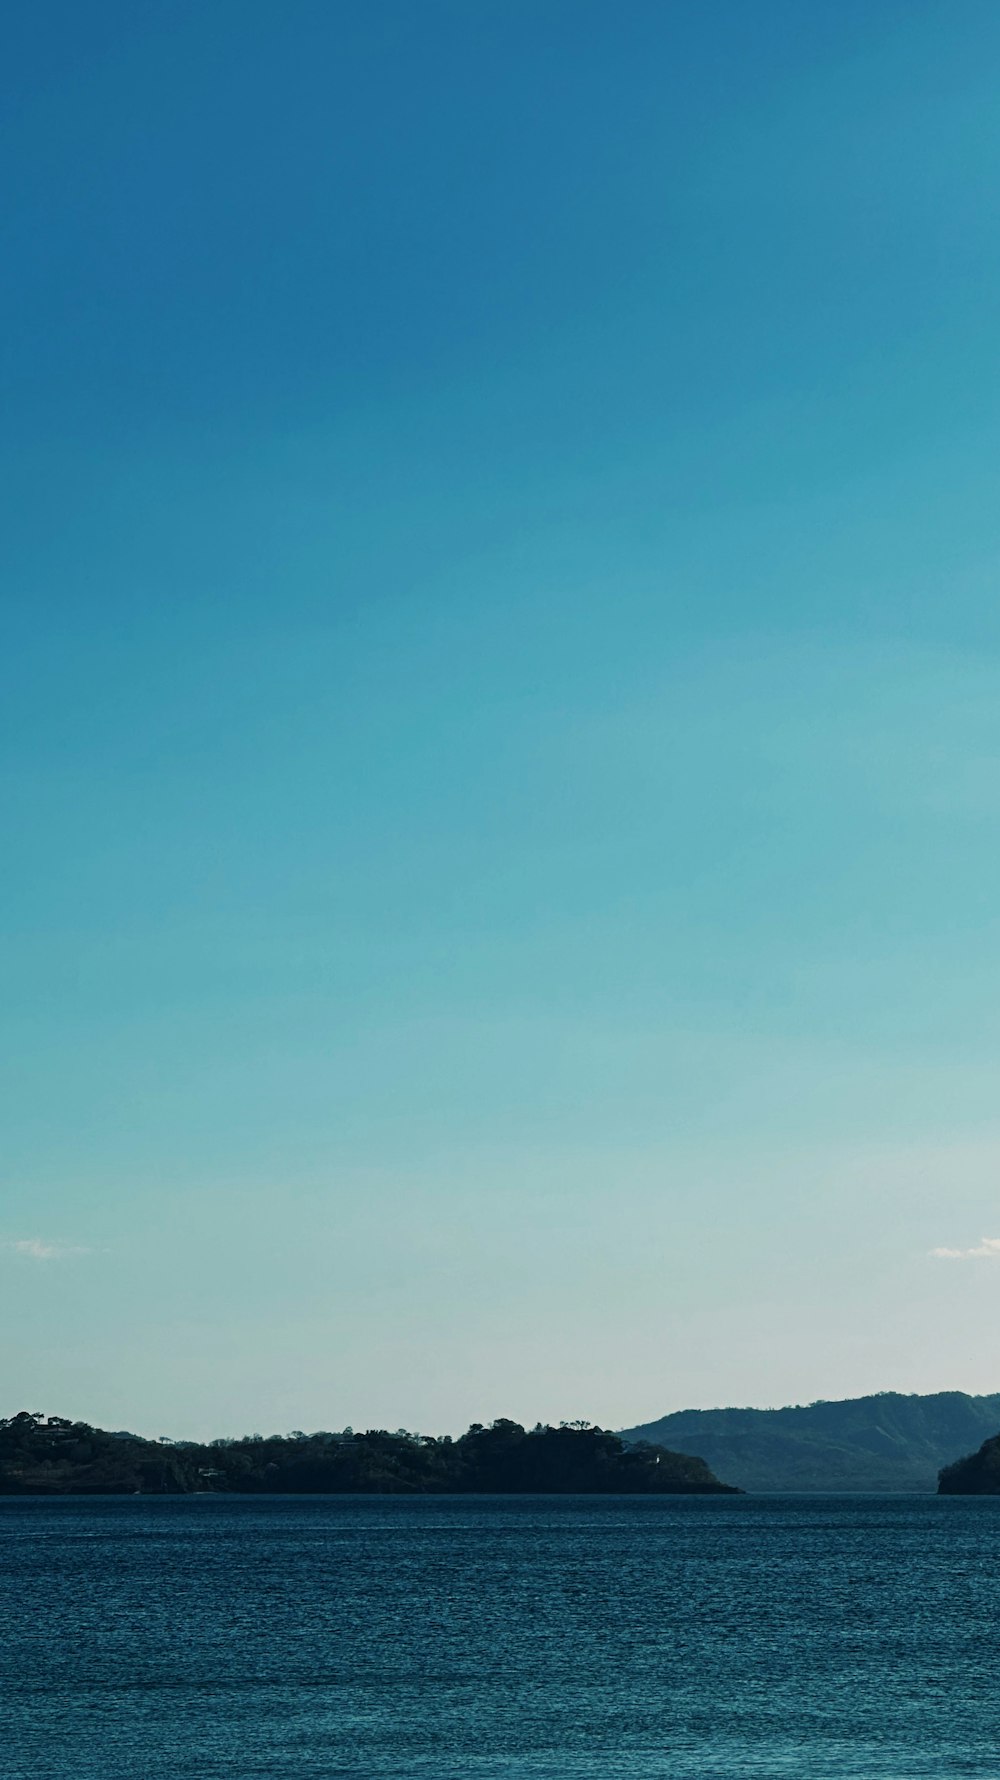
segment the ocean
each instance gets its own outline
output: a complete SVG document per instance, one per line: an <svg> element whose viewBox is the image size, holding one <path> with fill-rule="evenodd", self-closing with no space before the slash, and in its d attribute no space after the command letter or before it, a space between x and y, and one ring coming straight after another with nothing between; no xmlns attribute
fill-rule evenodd
<svg viewBox="0 0 1000 1780"><path fill-rule="evenodd" d="M339 1775L375 1780L548 1780L908 1780L1000 1775L1000 1499L909 1497L421 1497L202 1497L0 1500L0 1775L3 1780L311 1780Z"/></svg>

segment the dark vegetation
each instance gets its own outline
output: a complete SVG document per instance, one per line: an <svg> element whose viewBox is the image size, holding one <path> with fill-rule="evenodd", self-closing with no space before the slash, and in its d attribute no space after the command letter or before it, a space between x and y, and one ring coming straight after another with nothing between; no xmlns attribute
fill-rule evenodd
<svg viewBox="0 0 1000 1780"><path fill-rule="evenodd" d="M0 1422L0 1495L228 1492L255 1493L514 1493L730 1493L700 1458L645 1444L629 1446L614 1433L579 1422L529 1430L508 1419L474 1425L459 1439L374 1430L217 1440L205 1445L190 1442L144 1439L126 1432L109 1432L59 1417L23 1412Z"/></svg>
<svg viewBox="0 0 1000 1780"><path fill-rule="evenodd" d="M914 1396L888 1392L860 1398L776 1409L729 1409L682 1411L624 1432L624 1439L659 1441L677 1451L700 1454L715 1472L749 1491L935 1491L939 1469L970 1450L1000 1426L1000 1394L974 1397L957 1391Z"/></svg>
<svg viewBox="0 0 1000 1780"><path fill-rule="evenodd" d="M940 1494L985 1495L1000 1494L1000 1435L995 1435L985 1441L978 1450L943 1468L940 1473L938 1488Z"/></svg>

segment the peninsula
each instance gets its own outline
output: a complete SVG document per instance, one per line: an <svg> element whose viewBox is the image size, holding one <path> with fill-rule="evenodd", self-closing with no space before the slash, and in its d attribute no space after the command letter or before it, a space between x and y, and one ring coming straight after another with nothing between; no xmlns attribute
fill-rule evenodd
<svg viewBox="0 0 1000 1780"><path fill-rule="evenodd" d="M306 1433L215 1440L209 1443L146 1439L124 1431L109 1432L69 1418L21 1412L0 1422L0 1495L247 1493L560 1493L739 1494L717 1479L702 1459L648 1443L630 1446L617 1434L580 1422L526 1429L509 1419L474 1425L458 1439L379 1430Z"/></svg>

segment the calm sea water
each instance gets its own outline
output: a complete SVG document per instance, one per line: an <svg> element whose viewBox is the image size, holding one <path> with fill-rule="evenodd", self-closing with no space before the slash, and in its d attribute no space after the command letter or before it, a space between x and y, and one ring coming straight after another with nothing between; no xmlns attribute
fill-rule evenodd
<svg viewBox="0 0 1000 1780"><path fill-rule="evenodd" d="M310 1780L322 1776L450 1780L734 1780L743 1777L886 1780L1000 1775L1000 1499L868 1498L617 1498L201 1498L0 1502L0 1774L8 1780Z"/></svg>

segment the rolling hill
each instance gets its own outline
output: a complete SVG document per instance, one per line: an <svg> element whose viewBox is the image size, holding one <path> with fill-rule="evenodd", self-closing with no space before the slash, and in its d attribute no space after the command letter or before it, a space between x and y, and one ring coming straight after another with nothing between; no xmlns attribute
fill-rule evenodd
<svg viewBox="0 0 1000 1780"><path fill-rule="evenodd" d="M906 1395L889 1392L853 1399L771 1409L735 1408L678 1411L621 1432L628 1442L648 1441L702 1457L719 1477L748 1491L936 1491L939 1471L1000 1430L1000 1393L973 1397L961 1392Z"/></svg>

